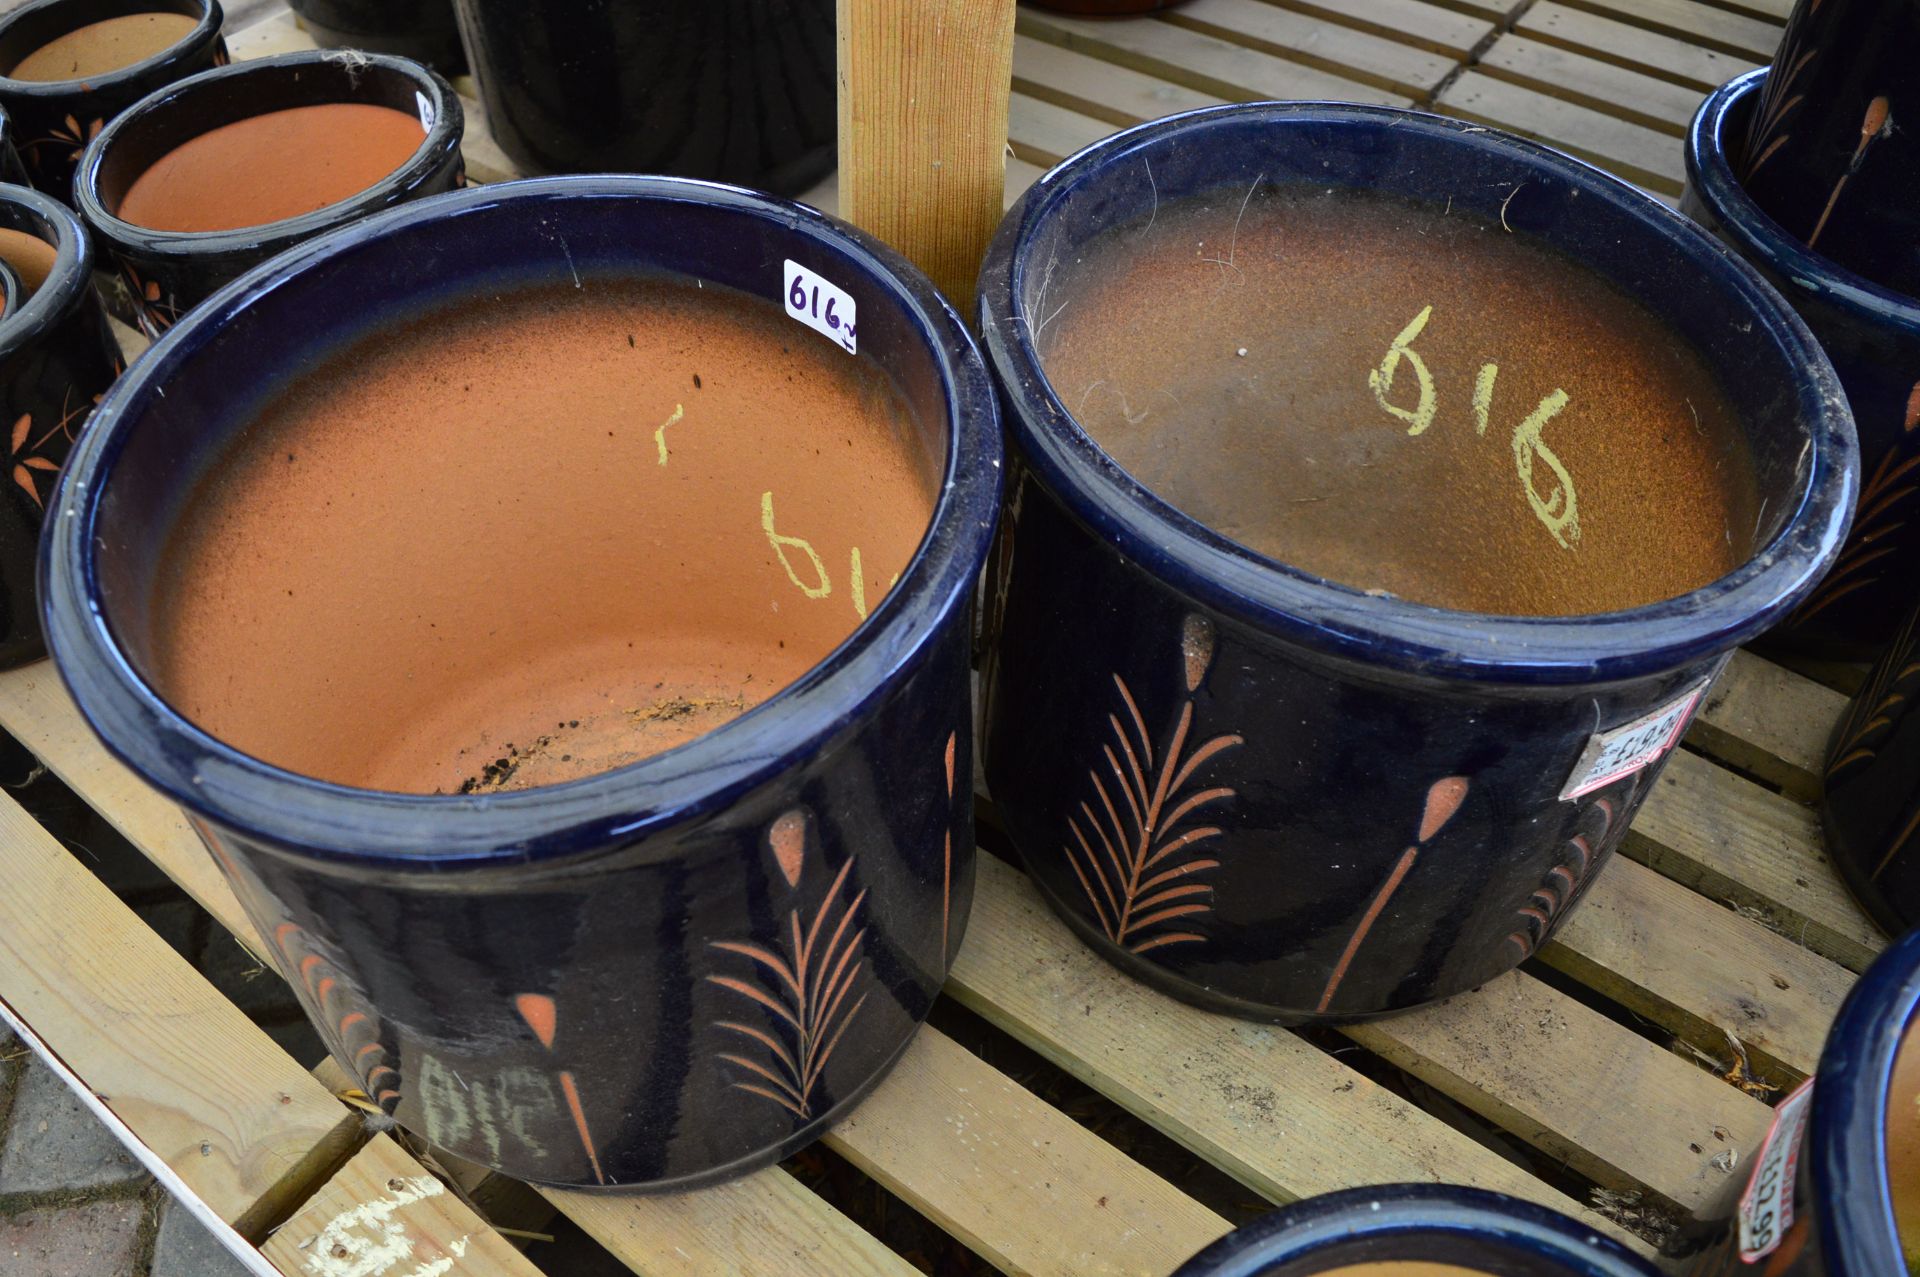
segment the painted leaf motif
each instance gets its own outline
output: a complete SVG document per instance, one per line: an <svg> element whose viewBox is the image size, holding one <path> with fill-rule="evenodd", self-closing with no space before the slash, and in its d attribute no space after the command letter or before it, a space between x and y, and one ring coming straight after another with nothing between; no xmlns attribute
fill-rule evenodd
<svg viewBox="0 0 1920 1277"><path fill-rule="evenodd" d="M31 428L32 419L30 414L22 414L13 425L11 433L10 453L17 455L26 440Z"/></svg>

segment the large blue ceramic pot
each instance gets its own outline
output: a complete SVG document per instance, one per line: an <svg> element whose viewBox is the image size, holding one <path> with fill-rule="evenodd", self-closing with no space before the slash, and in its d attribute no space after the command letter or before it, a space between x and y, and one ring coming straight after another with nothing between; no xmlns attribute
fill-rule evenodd
<svg viewBox="0 0 1920 1277"><path fill-rule="evenodd" d="M1852 430L1836 379L1805 326L1752 269L1683 217L1595 169L1540 146L1460 121L1359 106L1294 102L1207 109L1122 132L1074 156L1033 186L1000 227L982 273L981 319L1015 443L1009 504L992 570L983 744L988 788L1025 863L1072 927L1123 968L1206 1007L1285 1022L1381 1015L1472 988L1525 960L1553 933L1615 848L1702 692L1733 648L1765 630L1806 595L1839 548L1858 483ZM1766 506L1753 560L1696 592L1630 611L1559 619L1474 615L1369 595L1266 558L1194 521L1140 485L1087 436L1044 377L1030 326L1052 277L1102 231L1147 221L1170 201L1231 191L1236 202L1257 179L1345 187L1452 206L1545 242L1639 301L1700 351L1744 425Z"/></svg>
<svg viewBox="0 0 1920 1277"><path fill-rule="evenodd" d="M384 1111L438 1146L532 1182L593 1188L685 1187L740 1173L793 1151L850 1108L902 1051L940 988L967 916L972 876L969 703L971 596L996 514L1001 446L989 377L963 326L921 274L878 242L805 207L732 188L655 177L545 179L463 191L407 205L303 244L242 276L168 331L106 400L71 460L42 557L50 647L83 714L116 756L188 811L333 1053ZM942 477L928 532L894 589L827 659L755 709L674 750L570 783L492 795L397 794L341 787L277 769L214 739L174 710L149 681L157 561L186 496L263 404L324 353L453 304L511 299L519 287L661 276L780 298L787 259L838 283L858 306L859 354L899 387Z"/></svg>
<svg viewBox="0 0 1920 1277"><path fill-rule="evenodd" d="M1756 204L1735 173L1768 72L1758 70L1730 81L1704 101L1686 137L1687 186L1681 207L1753 263L1798 311L1831 360L1853 412L1859 439L1863 484L1852 534L1832 572L1774 637L1781 645L1827 659L1870 660L1892 637L1912 598L1912 584L1920 566L1920 375L1920 300L1877 284L1807 247Z"/></svg>
<svg viewBox="0 0 1920 1277"><path fill-rule="evenodd" d="M1235 1230L1188 1261L1173 1277L1305 1277L1373 1264L1385 1265L1383 1277L1397 1264L1453 1266L1463 1272L1496 1274L1500 1277L1653 1277L1658 1271L1615 1242L1566 1217L1522 1201L1483 1190L1436 1184L1403 1184L1352 1189L1302 1200Z"/></svg>
<svg viewBox="0 0 1920 1277"><path fill-rule="evenodd" d="M1920 924L1920 695L1920 606L1908 612L1892 643L1882 652L1836 725L1828 746L1820 808L1826 851L1850 893L1883 932L1895 937Z"/></svg>

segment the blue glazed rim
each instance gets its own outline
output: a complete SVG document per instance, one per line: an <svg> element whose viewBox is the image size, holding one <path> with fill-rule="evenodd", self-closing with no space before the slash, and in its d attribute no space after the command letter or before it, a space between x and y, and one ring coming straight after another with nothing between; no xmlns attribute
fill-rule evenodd
<svg viewBox="0 0 1920 1277"><path fill-rule="evenodd" d="M1856 439L1845 397L1831 363L1805 324L1755 268L1694 223L1604 171L1526 139L1460 120L1393 108L1326 102L1265 102L1198 109L1119 132L1069 157L1032 185L999 226L980 274L979 314L985 345L1007 400L1009 434L1025 460L1081 523L1152 576L1193 600L1252 626L1355 665L1428 679L1542 685L1603 683L1665 673L1732 650L1785 616L1812 589L1838 552L1851 521L1859 483ZM1770 541L1734 572L1688 594L1636 609L1569 617L1518 617L1475 614L1372 596L1266 558L1202 525L1141 486L1092 441L1049 387L1014 299L1024 294L1028 265L1026 248L1067 199L1140 151L1177 139L1202 148L1213 125L1250 119L1272 126L1348 126L1427 142L1439 153L1475 152L1548 173L1571 188L1633 214L1651 237L1663 237L1738 293L1780 349L1783 363L1804 375L1795 398L1814 447L1796 507Z"/></svg>
<svg viewBox="0 0 1920 1277"><path fill-rule="evenodd" d="M1886 1136L1893 1069L1920 1005L1920 929L1913 930L1883 953L1862 976L1841 1008L1818 1064L1808 1142L1820 1243L1832 1277L1874 1277L1906 1271L1893 1213ZM1920 1040L1907 1049L1920 1050Z"/></svg>
<svg viewBox="0 0 1920 1277"><path fill-rule="evenodd" d="M0 321L0 359L33 341L72 312L90 290L95 251L79 217L65 205L34 189L0 182L0 203L20 207L55 246L56 261L44 283L17 309L10 306ZM0 217L0 228L13 219ZM13 226L27 233L26 227Z"/></svg>
<svg viewBox="0 0 1920 1277"><path fill-rule="evenodd" d="M989 374L961 320L922 273L880 242L805 205L721 184L665 177L590 175L532 179L458 191L404 205L305 242L257 266L217 292L165 333L108 392L70 455L49 510L40 563L42 608L49 648L84 717L114 755L186 809L304 858L346 866L427 871L540 862L637 843L649 833L724 809L744 793L794 768L849 730L921 662L943 628L967 607L994 525L1002 481L997 407ZM848 638L803 676L751 711L680 747L604 773L546 787L493 795L420 795L352 788L279 769L216 740L175 711L135 669L103 614L95 553L100 497L144 403L256 298L297 284L301 274L349 247L508 201L562 201L619 199L702 205L754 216L846 257L897 303L930 353L947 401L947 456L928 532L895 586ZM640 848L640 857L671 858L672 850Z"/></svg>
<svg viewBox="0 0 1920 1277"><path fill-rule="evenodd" d="M1729 80L1705 99L1689 125L1685 141L1685 162L1689 189L1727 235L1736 241L1743 252L1781 280L1866 323L1895 327L1920 340L1920 300L1877 284L1809 248L1785 230L1753 200L1734 173L1729 156L1730 141L1737 152L1740 143L1728 137L1729 115L1747 104L1747 96L1760 93L1768 69L1760 68Z"/></svg>
<svg viewBox="0 0 1920 1277"><path fill-rule="evenodd" d="M195 56L221 36L225 16L218 0L187 0L198 8L195 25L186 35L160 51L138 61L100 75L53 81L16 80L11 76L12 65L0 77L0 90L12 95L53 100L69 97L79 92L115 88L175 62ZM0 39L17 26L35 22L38 15L73 5L73 0L32 0L0 18ZM130 1L113 16L127 16L155 11Z"/></svg>
<svg viewBox="0 0 1920 1277"><path fill-rule="evenodd" d="M1307 1261L1324 1250L1329 1266L1427 1258L1421 1255L1373 1255L1356 1252L1362 1242L1423 1238L1465 1248L1477 1243L1488 1248L1480 1263L1500 1255L1552 1263L1567 1277L1655 1277L1657 1270L1616 1242L1567 1217L1530 1203L1485 1190L1441 1184L1401 1184L1343 1190L1299 1201L1241 1227L1195 1255L1172 1277L1260 1277L1291 1261ZM1471 1267L1476 1259L1464 1252L1434 1259Z"/></svg>

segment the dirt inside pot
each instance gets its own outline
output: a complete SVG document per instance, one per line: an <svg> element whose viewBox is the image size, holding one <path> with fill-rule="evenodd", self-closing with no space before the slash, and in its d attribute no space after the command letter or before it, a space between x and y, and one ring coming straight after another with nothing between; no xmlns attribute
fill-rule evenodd
<svg viewBox="0 0 1920 1277"><path fill-rule="evenodd" d="M758 705L819 663L883 598L927 532L940 471L898 390L876 369L786 318L778 304L716 287L593 278L433 315L405 331L381 333L320 366L263 414L186 503L155 588L152 680L190 719L235 747L290 770L349 785L407 792L490 792L576 779L674 747Z"/></svg>
<svg viewBox="0 0 1920 1277"><path fill-rule="evenodd" d="M17 273L28 296L39 289L51 274L57 264L58 254L57 246L29 233L8 228L0 228L0 259L4 259Z"/></svg>
<svg viewBox="0 0 1920 1277"><path fill-rule="evenodd" d="M1750 557L1762 513L1751 456L1731 405L1699 355L1645 308L1553 249L1464 211L1370 195L1255 184L1205 200L1159 206L1148 220L1107 233L1076 258L1039 262L1027 314L1052 389L1092 437L1144 486L1196 520L1266 556L1347 585L1443 607L1503 615L1575 615L1636 607L1711 583Z"/></svg>
<svg viewBox="0 0 1920 1277"><path fill-rule="evenodd" d="M1891 1189L1896 1230L1909 1273L1920 1274L1920 1024L1909 1024L1897 1055L1888 1091L1888 1181Z"/></svg>
<svg viewBox="0 0 1920 1277"><path fill-rule="evenodd" d="M114 211L123 221L158 231L209 232L256 226L310 213L361 193L405 164L422 146L426 132L417 116L388 107L362 103L326 103L262 113L213 129L170 150L135 179Z"/></svg>
<svg viewBox="0 0 1920 1277"><path fill-rule="evenodd" d="M13 80L50 82L93 77L116 71L161 53L187 37L200 22L195 16L168 12L153 12L125 15L87 24L63 35L28 53L7 73Z"/></svg>

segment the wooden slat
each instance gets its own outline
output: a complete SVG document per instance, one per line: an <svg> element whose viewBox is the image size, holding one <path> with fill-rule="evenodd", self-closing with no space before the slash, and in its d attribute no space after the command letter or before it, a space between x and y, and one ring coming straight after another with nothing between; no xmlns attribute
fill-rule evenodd
<svg viewBox="0 0 1920 1277"><path fill-rule="evenodd" d="M464 1277L539 1277L541 1271L386 1134L376 1136L321 1187L260 1249L270 1261L292 1277L425 1277L436 1274Z"/></svg>
<svg viewBox="0 0 1920 1277"><path fill-rule="evenodd" d="M1011 96L1009 110L1009 143L1016 158L1038 166L1051 167L1066 157L1115 131L1113 126L1105 121L1092 118L1054 104L1016 93Z"/></svg>
<svg viewBox="0 0 1920 1277"><path fill-rule="evenodd" d="M1183 111L1222 104L1223 99L1023 35L1015 35L1014 86L1016 92L1106 121L1116 129Z"/></svg>
<svg viewBox="0 0 1920 1277"><path fill-rule="evenodd" d="M1159 1277L1230 1229L1228 1223L932 1028L923 1027L892 1075L848 1118L827 1136L828 1145L1004 1272L1046 1277L1094 1277L1101 1274Z"/></svg>
<svg viewBox="0 0 1920 1277"><path fill-rule="evenodd" d="M1455 59L1368 32L1318 20L1259 0L1190 0L1185 4L1161 15L1165 22L1315 67L1336 75L1362 80L1412 98L1427 98L1456 67Z"/></svg>
<svg viewBox="0 0 1920 1277"><path fill-rule="evenodd" d="M1514 30L1522 35L1575 50L1595 58L1669 80L1704 93L1766 61L1765 57L1732 54L1723 50L1706 48L1681 38L1650 32L1642 27L1551 0L1541 0L1522 14Z"/></svg>
<svg viewBox="0 0 1920 1277"><path fill-rule="evenodd" d="M1847 699L1836 691L1749 653L1737 652L1713 688L1689 731L1689 745L1781 788L1787 794L1810 801L1820 796L1827 741L1844 709Z"/></svg>
<svg viewBox="0 0 1920 1277"><path fill-rule="evenodd" d="M1763 62L1769 61L1781 35L1781 27L1774 23L1689 0L1566 0L1572 6L1613 17L1621 21L1695 45Z"/></svg>
<svg viewBox="0 0 1920 1277"><path fill-rule="evenodd" d="M0 847L5 848L5 890L0 892L0 998L212 1209L242 1233L254 1237L351 1150L361 1120L343 1107L38 825L10 796L0 795Z"/></svg>
<svg viewBox="0 0 1920 1277"><path fill-rule="evenodd" d="M1675 137L1681 136L1703 97L1704 92L1584 56L1561 47L1510 34L1497 39L1477 65L1481 72Z"/></svg>
<svg viewBox="0 0 1920 1277"><path fill-rule="evenodd" d="M1546 1203L1623 1239L1625 1232L1285 1030L1215 1015L1165 997L1128 978L1073 938L1022 874L989 856L982 856L968 938L948 983L948 992L1016 1038L1260 1194L1279 1203L1358 1184L1416 1181L1465 1182Z"/></svg>
<svg viewBox="0 0 1920 1277"><path fill-rule="evenodd" d="M1485 17L1468 14L1424 0L1269 0L1321 20L1342 24L1458 57L1469 53L1492 33L1495 25Z"/></svg>
<svg viewBox="0 0 1920 1277"><path fill-rule="evenodd" d="M1580 105L1555 98L1476 72L1468 72L1447 88L1439 99L1438 108L1451 114L1533 137L1574 155L1607 168L1631 180L1677 195L1684 185L1684 163L1677 139Z"/></svg>

